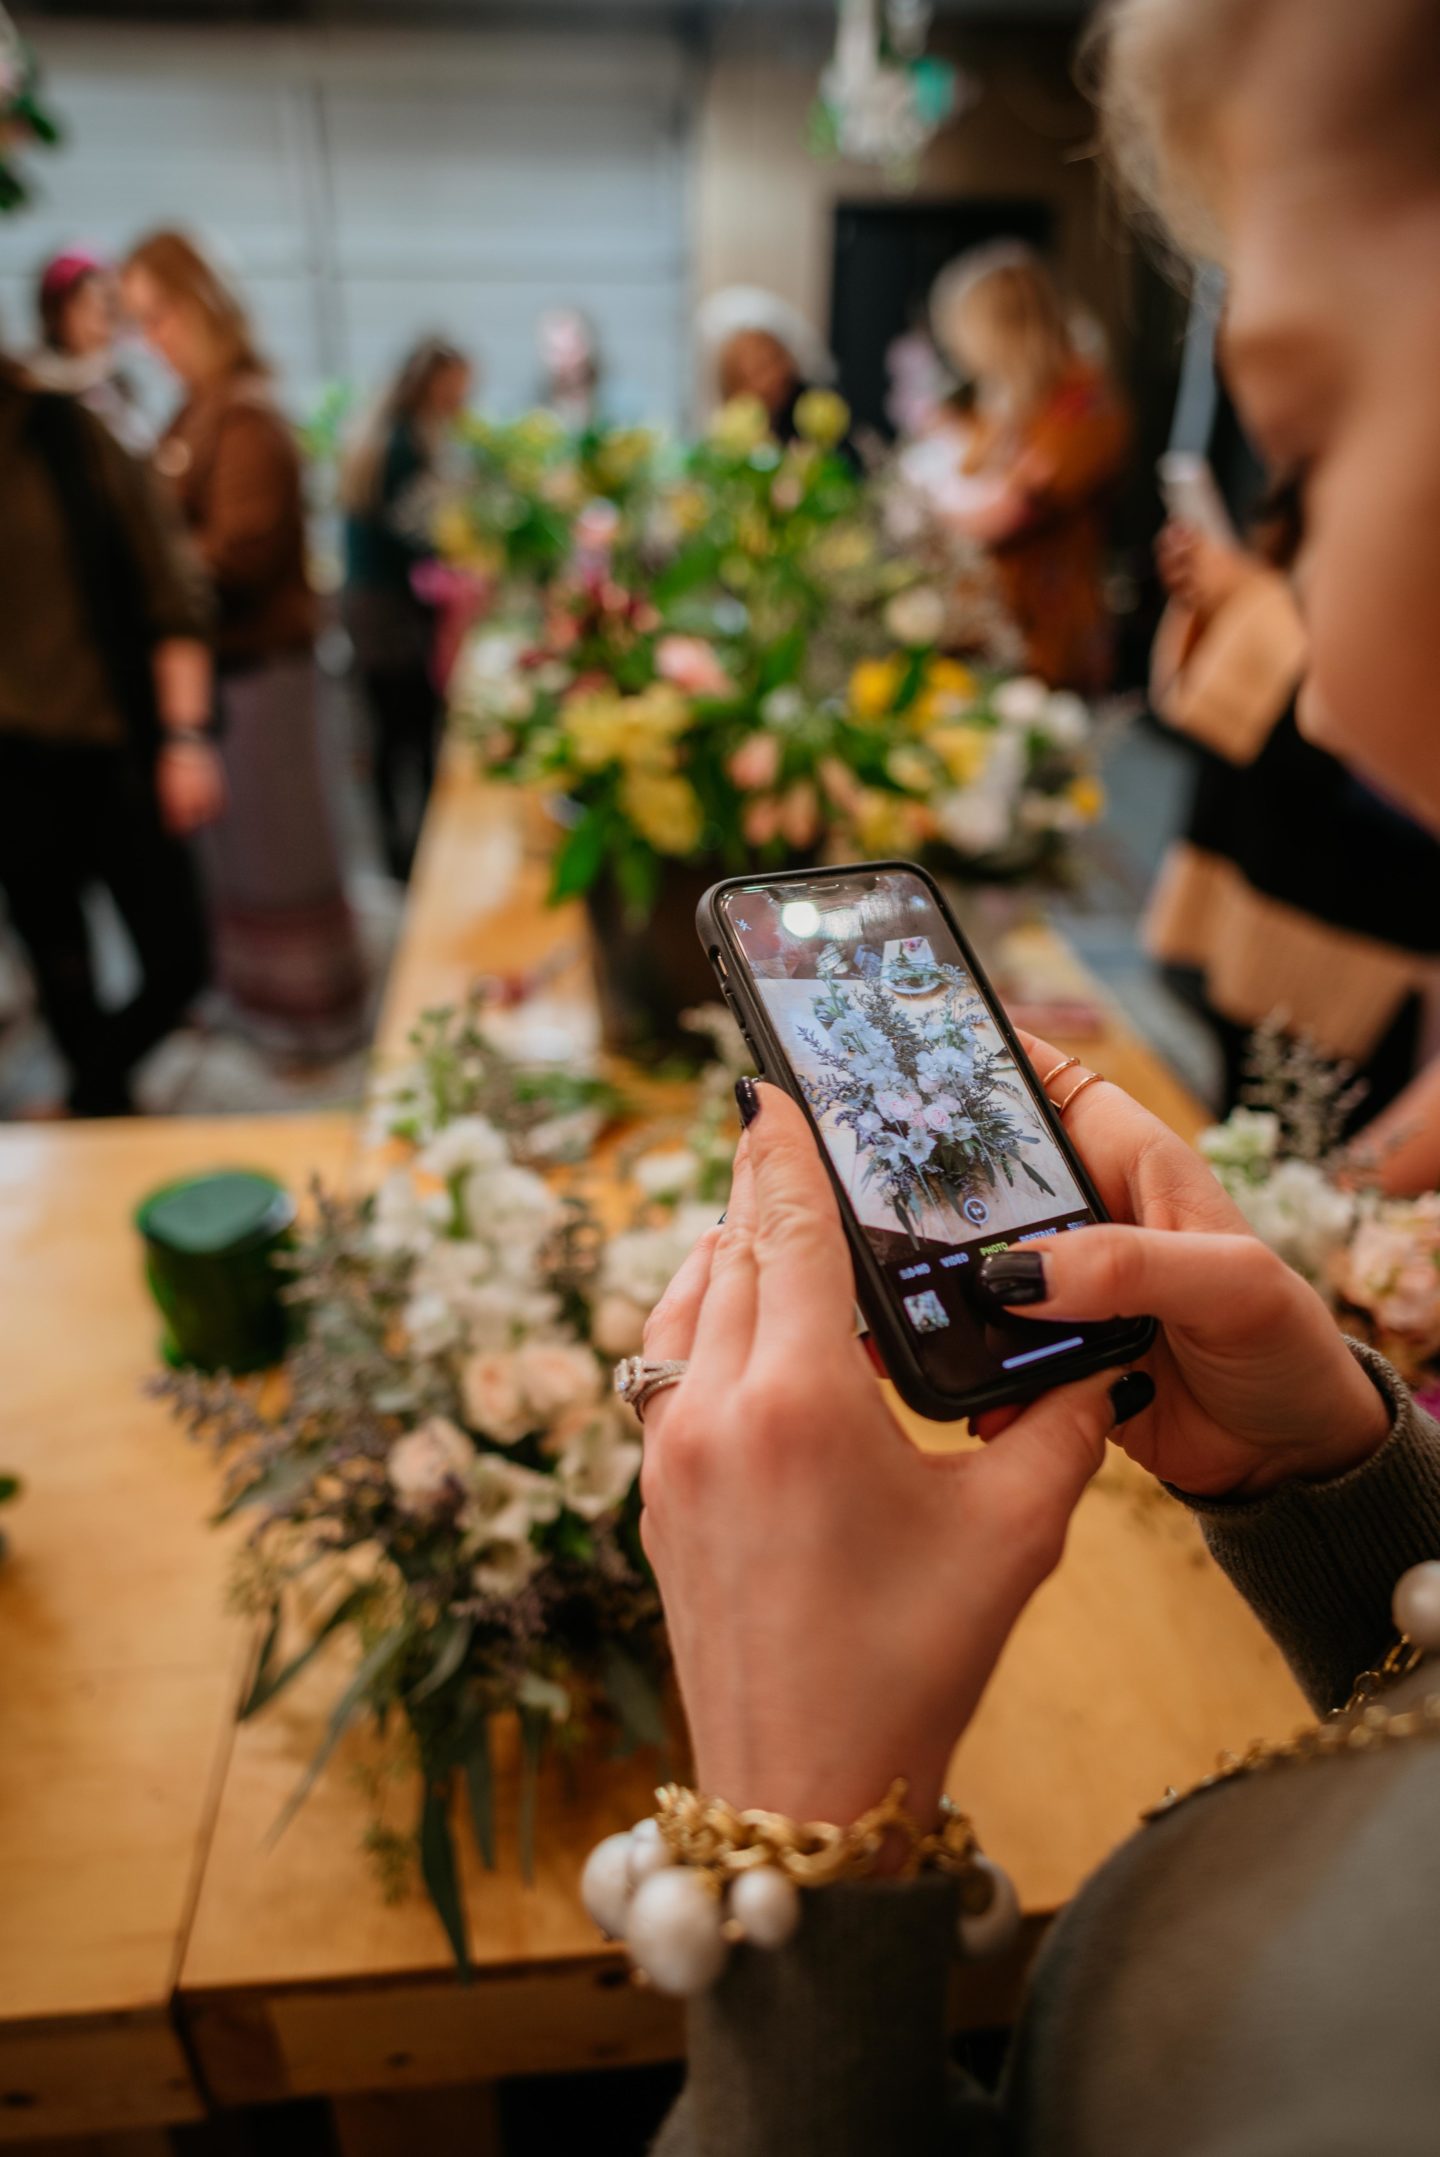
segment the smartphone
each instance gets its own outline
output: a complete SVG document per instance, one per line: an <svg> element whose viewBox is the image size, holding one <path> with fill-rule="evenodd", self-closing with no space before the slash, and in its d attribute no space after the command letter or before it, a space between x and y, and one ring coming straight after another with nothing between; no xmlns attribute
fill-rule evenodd
<svg viewBox="0 0 1440 2157"><path fill-rule="evenodd" d="M1191 526L1219 543L1232 548L1240 545L1211 467L1203 457L1189 452L1174 451L1163 454L1157 462L1158 481L1168 517Z"/></svg>
<svg viewBox="0 0 1440 2157"><path fill-rule="evenodd" d="M800 1103L815 1132L837 1194L854 1261L860 1307L900 1394L918 1412L937 1421L968 1417L1142 1354L1155 1336L1150 1318L1063 1325L1006 1313L978 1287L981 1260L1023 1239L1071 1234L1106 1218L1101 1202L937 884L916 864L878 862L729 879L712 886L700 903L696 922L725 999L751 1047L758 1072Z"/></svg>

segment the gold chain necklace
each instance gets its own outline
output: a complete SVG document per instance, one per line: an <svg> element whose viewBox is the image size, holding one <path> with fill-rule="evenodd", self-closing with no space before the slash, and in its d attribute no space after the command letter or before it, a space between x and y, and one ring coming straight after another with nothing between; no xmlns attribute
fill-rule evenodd
<svg viewBox="0 0 1440 2157"><path fill-rule="evenodd" d="M1214 1771L1182 1792L1171 1788L1140 1816L1145 1823L1161 1817L1201 1792L1247 1775L1346 1752L1363 1753L1416 1737L1440 1735L1440 1693L1431 1693L1411 1708L1395 1712L1377 1703L1375 1696L1421 1665L1425 1652L1402 1633L1377 1667L1361 1672L1347 1701L1320 1721L1300 1728L1290 1738L1272 1741L1254 1740L1243 1753L1222 1752Z"/></svg>

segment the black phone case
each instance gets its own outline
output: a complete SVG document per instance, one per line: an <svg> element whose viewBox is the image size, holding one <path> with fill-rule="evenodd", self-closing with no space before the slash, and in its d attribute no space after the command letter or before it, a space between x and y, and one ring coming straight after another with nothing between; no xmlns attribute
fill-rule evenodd
<svg viewBox="0 0 1440 2157"><path fill-rule="evenodd" d="M1157 1329L1153 1319L1138 1319L1122 1334L1049 1365L1045 1387L1010 1377L960 1397L937 1389L924 1372L880 1265L837 1177L817 1123L790 1068L788 1059L753 987L744 959L720 909L719 901L731 891L874 872L901 871L921 880L948 929L1036 1104L1037 1110L1098 1221L1109 1217L984 972L934 878L913 861L885 860L732 877L718 882L705 893L697 906L696 929L715 969L720 991L755 1057L759 1074L795 1098L810 1124L837 1197L855 1269L858 1299L898 1392L907 1404L929 1420L950 1421L974 1416L992 1408L1028 1399L1094 1371L1133 1361L1151 1346Z"/></svg>

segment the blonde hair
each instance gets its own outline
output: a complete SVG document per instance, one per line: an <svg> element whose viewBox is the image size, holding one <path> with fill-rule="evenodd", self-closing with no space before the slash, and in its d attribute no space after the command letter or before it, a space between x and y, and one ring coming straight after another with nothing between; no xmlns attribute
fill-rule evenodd
<svg viewBox="0 0 1440 2157"><path fill-rule="evenodd" d="M1064 304L1048 270L1034 251L1020 243L1007 241L975 249L953 261L938 277L931 293L930 312L936 338L949 357L960 359L978 344L985 355L979 371L982 402L1002 401L1010 417L1024 418L1043 405L1076 358L1076 345Z"/></svg>
<svg viewBox="0 0 1440 2157"><path fill-rule="evenodd" d="M340 506L351 515L366 515L377 507L385 458L394 428L400 420L418 421L437 377L452 368L469 368L469 361L459 347L439 336L424 336L405 357L389 385L359 425L342 456L338 490Z"/></svg>
<svg viewBox="0 0 1440 2157"><path fill-rule="evenodd" d="M236 288L195 239L177 229L161 229L147 235L132 248L123 266L126 272L137 269L150 276L168 297L189 304L202 316L213 338L225 372L269 374L270 369L257 344L246 307Z"/></svg>
<svg viewBox="0 0 1440 2157"><path fill-rule="evenodd" d="M1218 205L1222 122L1228 98L1262 49L1275 54L1275 81L1285 85L1266 113L1266 123L1283 145L1301 124L1320 134L1338 157L1358 151L1377 164L1427 166L1440 177L1440 10L1433 0L1105 0L1088 37L1082 64L1101 114L1109 160L1132 204L1187 252L1223 258Z"/></svg>

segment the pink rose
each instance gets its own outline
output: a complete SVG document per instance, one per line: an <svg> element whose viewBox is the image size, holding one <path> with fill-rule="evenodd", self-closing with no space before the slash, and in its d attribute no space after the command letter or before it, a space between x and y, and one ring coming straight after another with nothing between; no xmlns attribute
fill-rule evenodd
<svg viewBox="0 0 1440 2157"><path fill-rule="evenodd" d="M781 829L788 844L797 851L803 851L814 844L820 829L819 803L814 786L809 781L797 781L786 791L781 803Z"/></svg>
<svg viewBox="0 0 1440 2157"><path fill-rule="evenodd" d="M747 803L742 818L743 834L748 844L755 847L765 846L778 836L780 828L781 804L773 797L757 797Z"/></svg>
<svg viewBox="0 0 1440 2157"><path fill-rule="evenodd" d="M932 1131L941 1132L948 1130L952 1119L952 1112L949 1106L941 1101L935 1101L926 1105L921 1113L921 1122Z"/></svg>
<svg viewBox="0 0 1440 2157"><path fill-rule="evenodd" d="M530 1412L532 1425L547 1424L567 1410L594 1403L601 1395L602 1375L595 1356L588 1348L572 1343L530 1342L515 1351L516 1377Z"/></svg>
<svg viewBox="0 0 1440 2157"><path fill-rule="evenodd" d="M781 744L773 734L756 733L745 740L730 757L728 767L730 776L736 785L746 791L761 791L773 786L778 776L781 760Z"/></svg>
<svg viewBox="0 0 1440 2157"><path fill-rule="evenodd" d="M891 1088L877 1092L875 1096L875 1106L884 1117L893 1122L908 1123L919 1114L922 1105L918 1094Z"/></svg>
<svg viewBox="0 0 1440 2157"><path fill-rule="evenodd" d="M836 757L826 757L819 766L819 774L825 793L836 807L852 814L859 805L863 792L861 784L849 767Z"/></svg>
<svg viewBox="0 0 1440 2157"><path fill-rule="evenodd" d="M476 1429L500 1445L515 1444L539 1420L528 1406L521 1386L517 1355L512 1351L488 1351L469 1356L460 1374L461 1395L466 1419Z"/></svg>
<svg viewBox="0 0 1440 2157"><path fill-rule="evenodd" d="M661 678L670 682L689 695L711 697L727 697L735 695L734 687L712 646L701 637L672 634L661 638L656 650L656 667Z"/></svg>

